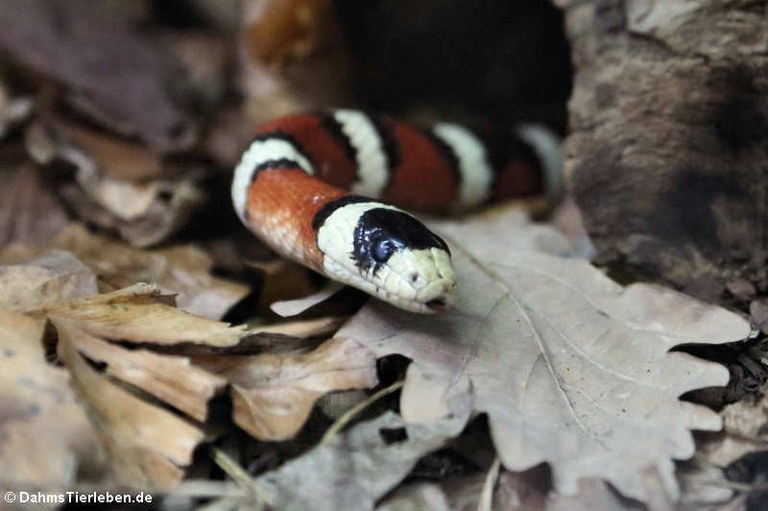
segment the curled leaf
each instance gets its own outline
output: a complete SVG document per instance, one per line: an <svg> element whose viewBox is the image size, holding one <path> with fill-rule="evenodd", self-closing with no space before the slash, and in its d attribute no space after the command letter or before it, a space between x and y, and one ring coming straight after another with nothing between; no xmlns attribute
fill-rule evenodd
<svg viewBox="0 0 768 511"><path fill-rule="evenodd" d="M137 343L148 343L162 345L189 343L204 344L214 346L231 346L238 343L245 333L245 327L232 327L226 323L214 321L199 317L157 301L152 297L160 291L155 287L144 285L138 285L111 293L84 299L52 304L44 308L50 319L65 318L69 321L77 323L79 329L95 337L109 339L117 339Z"/></svg>
<svg viewBox="0 0 768 511"><path fill-rule="evenodd" d="M172 487L183 478L183 468L191 464L193 451L203 438L203 432L199 429L168 411L148 403L117 385L91 367L78 352L76 346L78 339L89 335L80 329L75 321L60 317L51 319L59 334L59 353L72 374L75 387L87 405L87 409L94 423L101 434L110 455L112 469L117 480L125 484L165 488Z"/></svg>
<svg viewBox="0 0 768 511"><path fill-rule="evenodd" d="M230 357L216 361L210 361L210 367L231 382L235 423L257 439L276 441L293 438L306 421L315 402L328 392L372 387L377 383L374 353L354 342L333 340L327 342L308 354L267 354L249 357Z"/></svg>
<svg viewBox="0 0 768 511"><path fill-rule="evenodd" d="M185 357L158 354L145 350L129 350L83 333L75 339L77 350L91 360L106 364L107 374L144 391L190 416L200 422L205 422L208 414L208 404L211 398L222 390L227 383L224 379L191 365L190 360Z"/></svg>

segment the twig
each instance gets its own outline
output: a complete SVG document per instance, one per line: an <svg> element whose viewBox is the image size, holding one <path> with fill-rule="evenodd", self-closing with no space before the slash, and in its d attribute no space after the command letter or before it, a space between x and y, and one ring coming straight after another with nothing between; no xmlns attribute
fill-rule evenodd
<svg viewBox="0 0 768 511"><path fill-rule="evenodd" d="M348 410L337 419L325 433L319 444L321 446L327 445L348 423L373 403L394 392L402 388L404 384L404 380L400 380L385 388L380 390Z"/></svg>
<svg viewBox="0 0 768 511"><path fill-rule="evenodd" d="M247 492L248 496L252 497L254 501L254 509L259 510L264 509L264 503L267 499L261 495L254 481L251 477L238 463L222 450L217 448L212 448L212 457L215 463L239 486Z"/></svg>
<svg viewBox="0 0 768 511"><path fill-rule="evenodd" d="M493 507L493 503L494 489L499 476L500 468L500 460L497 455L488 472L485 479L478 503L477 510L480 511L492 511Z"/></svg>

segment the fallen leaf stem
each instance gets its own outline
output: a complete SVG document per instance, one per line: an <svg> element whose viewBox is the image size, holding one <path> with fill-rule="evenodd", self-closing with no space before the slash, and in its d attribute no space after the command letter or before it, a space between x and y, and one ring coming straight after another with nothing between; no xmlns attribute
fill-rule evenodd
<svg viewBox="0 0 768 511"><path fill-rule="evenodd" d="M499 476L501 462L498 456L497 456L491 466L485 478L483 486L478 502L477 511L493 511L493 503L494 489Z"/></svg>
<svg viewBox="0 0 768 511"><path fill-rule="evenodd" d="M318 446L323 446L328 444L347 424L363 411L375 402L392 393L402 388L404 384L404 380L399 380L389 386L378 391L356 405L352 407L340 416L325 433Z"/></svg>
<svg viewBox="0 0 768 511"><path fill-rule="evenodd" d="M222 450L217 448L212 448L212 457L215 463L239 486L245 490L248 494L255 499L255 509L262 509L264 499L260 496L255 483L251 477L235 460Z"/></svg>

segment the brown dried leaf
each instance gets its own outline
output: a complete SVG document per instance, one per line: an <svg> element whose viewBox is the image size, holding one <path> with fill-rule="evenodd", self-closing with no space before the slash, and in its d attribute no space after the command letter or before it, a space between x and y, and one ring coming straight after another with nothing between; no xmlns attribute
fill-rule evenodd
<svg viewBox="0 0 768 511"><path fill-rule="evenodd" d="M402 398L401 409L408 420L428 420L435 405L456 394L455 384L472 382L475 413L488 413L492 436L500 458L508 470L524 470L545 461L550 463L556 488L563 493L575 492L579 478L604 477L626 495L640 499L647 497L641 471L655 466L671 496L677 491L672 460L691 457L694 447L689 429L718 430L721 420L709 410L677 399L687 390L726 384L728 377L725 367L668 349L683 343L725 343L743 339L750 333L749 325L737 315L664 288L640 284L623 288L586 263L535 252L509 252L503 260L488 261L481 252L486 248L466 236L460 242L449 237L460 286L456 313L422 319L373 301L339 331L337 337L358 340L382 356L395 353L411 358L424 375L412 381L410 370ZM418 392L427 381L427 392Z"/></svg>
<svg viewBox="0 0 768 511"><path fill-rule="evenodd" d="M306 421L316 400L329 392L372 387L377 383L374 354L353 341L327 341L311 353L282 355L266 354L250 357L230 357L217 361L210 361L219 366L211 368L231 382L235 423L253 436L261 440L278 441L292 438Z"/></svg>
<svg viewBox="0 0 768 511"><path fill-rule="evenodd" d="M0 358L3 362L0 374L0 480L4 484L33 485L43 487L64 487L73 483L78 470L83 465L93 464L99 453L99 445L94 441L92 429L68 384L69 377L66 371L46 364L42 342L43 323L20 314L0 309Z"/></svg>
<svg viewBox="0 0 768 511"><path fill-rule="evenodd" d="M245 125L256 126L268 120L282 115L340 104L354 104L348 57L342 41L341 31L336 23L332 2L325 0L318 1L296 0L248 0L244 5L242 39L243 53L251 58L242 59L242 87L247 100Z"/></svg>
<svg viewBox="0 0 768 511"><path fill-rule="evenodd" d="M135 245L144 246L160 242L174 233L201 204L205 195L198 181L201 174L199 169L186 169L183 173L162 164L154 154L138 146L76 127L56 118L53 114L47 113L47 125L39 122L31 125L26 132L25 142L30 156L44 166L58 159L76 166L76 183L67 183L60 190L62 196L80 216L106 228L116 230ZM153 176L153 180L138 180L143 176ZM119 178L113 174L123 174Z"/></svg>
<svg viewBox="0 0 768 511"><path fill-rule="evenodd" d="M107 364L106 370L107 374L139 388L181 411L200 422L205 422L208 412L208 403L213 396L221 391L227 383L224 379L191 365L189 358L167 355L161 355L145 350L129 350L88 335L83 332L77 337L75 346L81 354L92 360Z"/></svg>
<svg viewBox="0 0 768 511"><path fill-rule="evenodd" d="M30 311L39 309L45 305L67 299L89 296L97 293L96 278L93 272L84 263L68 252L60 250L52 250L37 257L16 263L0 266L0 307L16 311Z"/></svg>
<svg viewBox="0 0 768 511"><path fill-rule="evenodd" d="M331 10L331 3L327 0L267 0L247 3L249 7L246 40L246 47L252 60L266 64L273 64L292 58L304 57L311 52L318 43L318 39Z"/></svg>
<svg viewBox="0 0 768 511"><path fill-rule="evenodd" d="M30 126L26 133L27 150L38 163L47 165L56 160L65 161L76 167L76 184L65 185L63 195L81 216L107 228L116 229L137 245L156 244L172 234L183 225L188 217L202 202L204 194L199 184L200 169L190 168L181 169L164 164L159 156L139 145L83 128L65 120L53 112L45 112L42 116L44 120Z"/></svg>
<svg viewBox="0 0 768 511"><path fill-rule="evenodd" d="M47 164L55 157L68 161L77 167L87 166L94 169L99 169L105 178L132 182L149 180L163 177L163 162L159 155L137 143L81 126L72 121L68 121L52 113L47 113L42 124L32 126L29 130L28 145L31 154L37 157L39 163Z"/></svg>
<svg viewBox="0 0 768 511"><path fill-rule="evenodd" d="M187 224L188 219L204 200L205 195L196 180L186 180L158 183L155 188L145 189L140 186L135 187L112 181L104 181L98 188L105 197L113 197L122 205L125 199L119 195L127 190L138 200L149 198L145 194L150 193L152 202L144 201L146 209L138 218L122 219L113 212L101 205L81 188L74 184L62 187L61 192L62 196L78 216L106 229L115 230L132 245L136 247L150 247L166 240ZM116 203L112 203L109 208L121 208Z"/></svg>
<svg viewBox="0 0 768 511"><path fill-rule="evenodd" d="M136 343L148 343L158 345L172 345L186 343L203 344L211 346L232 346L238 343L245 333L245 326L232 327L228 324L199 317L157 301L155 297L160 293L157 287L139 284L122 290L89 298L51 304L43 308L49 317L76 323L79 330L99 338L121 340Z"/></svg>
<svg viewBox="0 0 768 511"><path fill-rule="evenodd" d="M157 250L139 250L107 237L89 233L82 225L72 224L51 243L53 247L73 252L98 275L101 292L107 292L126 287L141 281L158 283L165 294L176 294L179 307L189 312L213 319L219 319L236 303L246 296L249 290L248 286L211 276L212 261L206 254L194 246L174 246ZM28 252L19 248L5 254L7 258L29 257Z"/></svg>
<svg viewBox="0 0 768 511"><path fill-rule="evenodd" d="M0 247L13 242L40 244L47 242L66 226L68 220L68 216L38 168L32 165L26 164L10 172L0 171L0 178L6 184L0 188Z"/></svg>
<svg viewBox="0 0 768 511"><path fill-rule="evenodd" d="M166 54L143 40L119 17L109 16L100 6L86 0L76 0L65 2L48 2L44 0L5 0L0 15L0 46L13 59L61 82L68 91L68 101L83 114L125 135L141 137L151 147L164 151L187 147L193 140L189 121L177 107L168 86L179 67Z"/></svg>
<svg viewBox="0 0 768 511"><path fill-rule="evenodd" d="M260 306L266 309L274 303L308 296L314 294L317 290L317 286L313 284L310 271L306 267L285 259L277 259L272 261L262 262L250 262L249 265L263 272L263 282L259 296Z"/></svg>
<svg viewBox="0 0 768 511"><path fill-rule="evenodd" d="M92 368L77 352L77 341L88 336L80 327L76 320L62 316L50 317L59 334L59 349L60 355L72 374L73 381L102 437L110 456L112 469L117 480L124 484L162 488L172 487L183 478L183 469L191 463L193 451L205 436L201 430L164 409L149 404L112 382Z"/></svg>
<svg viewBox="0 0 768 511"><path fill-rule="evenodd" d="M750 452L764 450L768 447L768 438L766 438L766 426L768 414L768 396L763 396L755 402L745 399L728 405L720 413L724 422L724 433L716 441L708 442L704 449L710 462L717 466L726 466L742 456Z"/></svg>
<svg viewBox="0 0 768 511"><path fill-rule="evenodd" d="M346 318L338 317L327 317L307 320L301 320L256 327L247 330L249 335L260 334L278 334L298 338L305 338L330 335L336 331L346 320Z"/></svg>

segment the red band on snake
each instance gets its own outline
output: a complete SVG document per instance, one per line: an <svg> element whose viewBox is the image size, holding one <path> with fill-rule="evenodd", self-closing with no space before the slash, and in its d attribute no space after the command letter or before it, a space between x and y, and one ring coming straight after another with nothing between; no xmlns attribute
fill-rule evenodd
<svg viewBox="0 0 768 511"><path fill-rule="evenodd" d="M522 126L500 143L488 144L465 127L450 123L436 124L426 131L386 117L374 117L355 110L337 110L324 114L305 114L281 118L262 126L236 168L231 192L236 212L248 228L279 254L301 263L333 279L358 288L403 309L421 313L439 312L453 303L456 281L447 244L404 209L441 214L464 210L509 197L540 194L554 187L561 172L556 138L544 128L532 125Z"/></svg>

